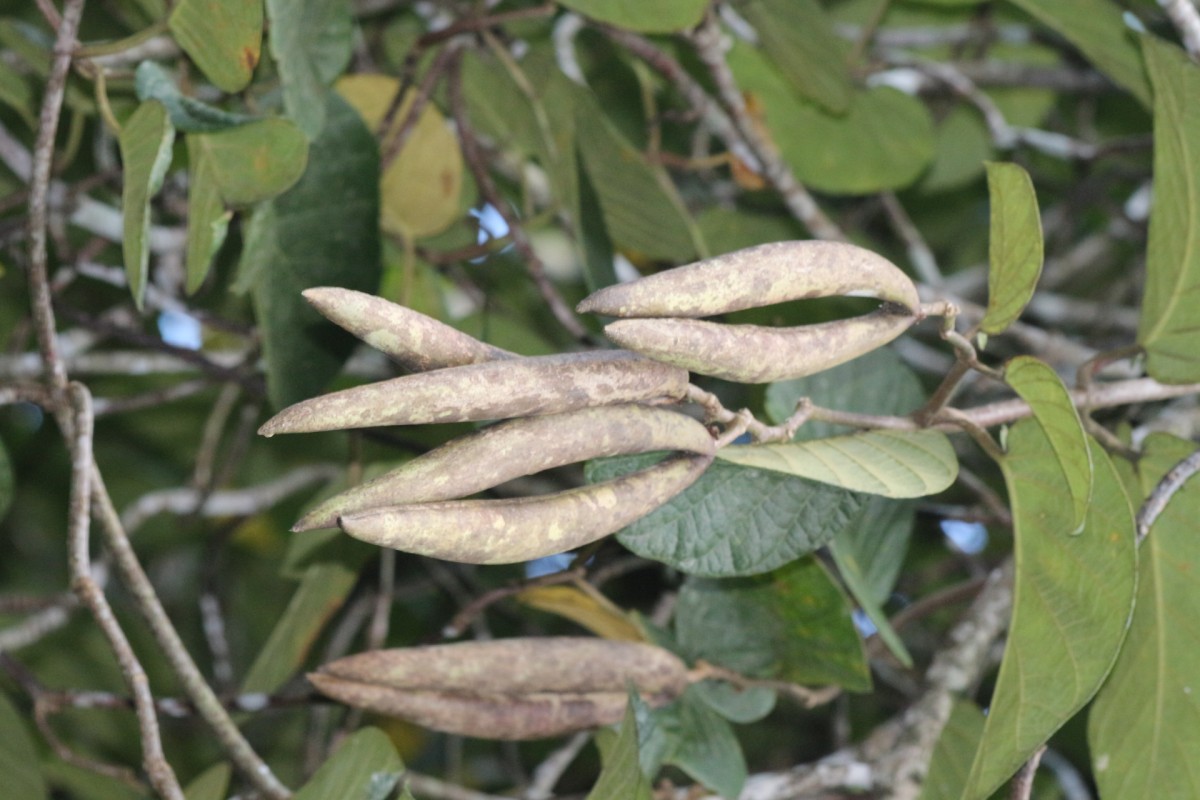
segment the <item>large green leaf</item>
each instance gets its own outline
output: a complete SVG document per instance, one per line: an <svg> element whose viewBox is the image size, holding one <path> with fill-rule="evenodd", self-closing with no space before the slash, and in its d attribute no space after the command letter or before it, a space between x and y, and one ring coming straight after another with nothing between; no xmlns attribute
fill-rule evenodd
<svg viewBox="0 0 1200 800"><path fill-rule="evenodd" d="M1018 356L1007 363L1004 374L1006 382L1026 401L1051 443L1054 459L1061 471L1070 492L1065 497L1071 502L1065 505L1060 503L1055 515L1055 524L1062 525L1062 531L1069 533L1080 530L1085 521L1088 506L1093 494L1093 463L1087 437L1070 395L1053 369L1044 363L1030 356Z"/></svg>
<svg viewBox="0 0 1200 800"><path fill-rule="evenodd" d="M1037 199L1029 174L1017 164L989 162L986 166L991 207L989 243L989 295L986 313L980 324L981 330L989 334L1000 333L1019 317L1032 296L1043 266L1043 239Z"/></svg>
<svg viewBox="0 0 1200 800"><path fill-rule="evenodd" d="M1100 446L1092 443L1097 486L1081 536L1065 537L1054 523L1071 488L1058 467L1053 441L1036 419L1020 421L1009 433L1009 452L1001 464L1010 496L1015 532L1015 579L1013 619L984 732L963 799L987 798L1094 695L1111 669L1129 624L1135 589L1135 556L1132 509L1117 472Z"/></svg>
<svg viewBox="0 0 1200 800"><path fill-rule="evenodd" d="M1147 351L1147 371L1158 380L1170 383L1186 383L1200 380L1200 196L1200 102L1200 69L1181 50L1147 35L1142 39L1145 58L1154 88L1154 200L1150 222L1145 291L1137 340Z"/></svg>
<svg viewBox="0 0 1200 800"><path fill-rule="evenodd" d="M368 727L359 730L346 739L336 752L321 766L313 776L294 796L295 800L330 800L334 798L370 798L372 785L403 770L404 766L388 736L378 728Z"/></svg>
<svg viewBox="0 0 1200 800"><path fill-rule="evenodd" d="M328 98L329 117L321 136L311 144L307 169L298 183L285 193L260 206L251 222L239 272L239 286L252 288L256 313L262 332L269 398L279 408L318 393L339 369L355 343L352 336L344 335L312 310L300 294L305 288L333 285L372 293L378 286L380 271L378 153L376 142L355 111L334 94Z"/></svg>
<svg viewBox="0 0 1200 800"><path fill-rule="evenodd" d="M1129 91L1147 107L1151 101L1151 90L1136 46L1124 21L1122 8L1109 0L1009 0L1015 5L1033 16L1069 41L1114 81Z"/></svg>
<svg viewBox="0 0 1200 800"><path fill-rule="evenodd" d="M855 691L869 690L871 682L860 639L851 617L851 609L845 597L818 559L801 559L764 576L721 580L690 577L681 589L676 612L676 633L680 646L693 658L700 658L753 677L774 678L807 685L836 684Z"/></svg>
<svg viewBox="0 0 1200 800"><path fill-rule="evenodd" d="M730 800L736 800L746 780L747 768L741 746L729 723L700 697L694 684L672 705L652 711L640 699L636 699L639 727L643 734L640 745L643 768L656 772L662 764L671 764L682 770L694 780Z"/></svg>
<svg viewBox="0 0 1200 800"><path fill-rule="evenodd" d="M853 92L847 112L836 116L802 99L760 52L745 43L737 43L727 56L740 87L758 98L766 111L766 126L777 147L801 180L814 189L833 194L865 194L908 186L921 175L933 158L933 121L923 103L892 88L880 87Z"/></svg>
<svg viewBox="0 0 1200 800"><path fill-rule="evenodd" d="M326 89L345 68L352 53L353 19L351 5L343 0L265 0L270 25L270 50L278 66L283 88L284 105L289 117L294 120L310 139L315 139L324 127L329 95Z"/></svg>
<svg viewBox="0 0 1200 800"><path fill-rule="evenodd" d="M46 782L40 767L38 754L30 735L26 722L4 693L0 693L0 775L4 775L5 795L14 798L37 800L48 797Z"/></svg>
<svg viewBox="0 0 1200 800"><path fill-rule="evenodd" d="M700 24L709 0L657 0L653 3L646 3L641 0L561 0L562 5L595 19L615 26L648 33L665 33L687 29Z"/></svg>
<svg viewBox="0 0 1200 800"><path fill-rule="evenodd" d="M737 9L758 32L761 45L783 74L800 94L836 114L844 113L849 107L852 87L844 59L844 53L832 24L817 0L747 0L737 5Z"/></svg>
<svg viewBox="0 0 1200 800"><path fill-rule="evenodd" d="M587 796L587 800L651 800L651 789L649 781L642 771L639 761L639 735L634 709L632 703L628 708L615 741L604 752L603 767L595 785Z"/></svg>
<svg viewBox="0 0 1200 800"><path fill-rule="evenodd" d="M123 180L122 211L124 216L123 245L124 261L128 283L136 305L141 309L148 275L149 251L147 243L150 225L150 200L159 190L171 161L174 132L165 107L157 101L148 101L140 104L121 129L119 142L124 171Z"/></svg>
<svg viewBox="0 0 1200 800"><path fill-rule="evenodd" d="M773 472L741 467L716 461L690 488L665 505L628 526L617 536L624 546L643 557L659 560L690 574L717 577L742 576L767 572L821 547L854 520L864 501L857 493ZM645 466L653 458L633 457L590 462L586 471L589 481L605 480Z"/></svg>
<svg viewBox="0 0 1200 800"><path fill-rule="evenodd" d="M932 754L927 775L919 800L962 800L974 756L983 733L986 718L978 706L968 700L956 699L951 714L944 727Z"/></svg>
<svg viewBox="0 0 1200 800"><path fill-rule="evenodd" d="M870 430L844 436L798 442L729 447L718 451L718 457L735 464L789 474L857 491L894 498L914 498L938 493L952 484L957 476L957 460L948 438L938 431Z"/></svg>
<svg viewBox="0 0 1200 800"><path fill-rule="evenodd" d="M185 800L222 800L226 799L232 771L228 762L222 762L214 765L189 782L185 789Z"/></svg>
<svg viewBox="0 0 1200 800"><path fill-rule="evenodd" d="M576 135L580 156L598 200L610 236L615 244L651 258L679 262L691 260L704 249L698 229L688 215L680 198L665 173L647 163L643 155L627 141L605 116L594 96L585 92L578 92L576 102Z"/></svg>
<svg viewBox="0 0 1200 800"><path fill-rule="evenodd" d="M1196 521L1200 516L1200 486L1194 478L1180 488L1162 512L1139 550L1137 601L1129 633L1113 670L1091 709L1088 734L1095 778L1103 800L1189 800L1200 796L1200 774L1193 768L1195 755L1200 751L1200 692L1196 689L1200 670L1200 575L1195 568L1200 562L1200 539L1196 535ZM1137 475L1143 495L1150 492L1166 471L1195 450L1196 444L1164 434L1153 434L1146 440Z"/></svg>
<svg viewBox="0 0 1200 800"><path fill-rule="evenodd" d="M214 85L226 92L238 92L248 84L259 61L263 23L262 0L180 0L173 10L168 20L169 29L178 43Z"/></svg>

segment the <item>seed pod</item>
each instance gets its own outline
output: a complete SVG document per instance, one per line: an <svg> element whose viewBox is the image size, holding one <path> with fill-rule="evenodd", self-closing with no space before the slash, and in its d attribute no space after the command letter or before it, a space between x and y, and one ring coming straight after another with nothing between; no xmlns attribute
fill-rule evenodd
<svg viewBox="0 0 1200 800"><path fill-rule="evenodd" d="M512 353L482 342L437 320L405 307L366 293L335 287L319 287L306 290L302 293L306 300L325 317L391 358L411 373L519 357Z"/></svg>
<svg viewBox="0 0 1200 800"><path fill-rule="evenodd" d="M297 403L280 412L258 429L262 436L377 426L476 421L550 414L594 406L682 397L688 383L687 371L624 351L597 351L486 362L414 374L328 394Z"/></svg>
<svg viewBox="0 0 1200 800"><path fill-rule="evenodd" d="M686 665L667 650L646 644L589 638L550 637L469 642L369 652L332 661L307 677L320 692L341 702L379 714L398 716L436 731L491 739L522 740L555 736L618 722L623 715L631 685L653 707L663 706L681 694L688 684Z"/></svg>
<svg viewBox="0 0 1200 800"><path fill-rule="evenodd" d="M338 521L344 531L354 537L378 545L452 561L479 564L516 563L564 552L590 543L612 533L654 510L691 485L713 461L713 455L685 455L674 457L646 469L602 483L580 487L549 495L497 500L459 500L401 505L341 515Z"/></svg>
<svg viewBox="0 0 1200 800"><path fill-rule="evenodd" d="M337 525L337 517L376 507L447 500L468 496L521 476L595 458L663 450L680 450L709 455L714 453L714 441L704 426L691 418L667 409L630 404L592 408L541 417L525 418L499 424L452 441L385 474L324 501L294 525L293 532Z"/></svg>
<svg viewBox="0 0 1200 800"><path fill-rule="evenodd" d="M603 289L587 297L576 308L582 313L594 313L620 317L704 317L799 299L835 296L875 297L887 303L900 304L915 314L920 303L913 281L888 260L868 250L847 243L818 241L792 241L759 245Z"/></svg>
<svg viewBox="0 0 1200 800"><path fill-rule="evenodd" d="M620 346L690 371L747 384L772 382L810 375L854 359L894 339L914 323L916 318L897 306L886 306L871 314L825 323L786 328L778 328L750 325L728 325L700 320L661 318L618 320L606 326L605 334Z"/></svg>

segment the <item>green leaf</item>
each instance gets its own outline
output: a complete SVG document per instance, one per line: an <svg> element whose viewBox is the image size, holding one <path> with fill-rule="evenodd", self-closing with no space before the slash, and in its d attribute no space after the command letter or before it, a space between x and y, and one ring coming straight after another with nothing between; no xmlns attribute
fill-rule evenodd
<svg viewBox="0 0 1200 800"><path fill-rule="evenodd" d="M562 0L561 5L602 22L626 29L648 33L666 33L688 29L700 24L709 0L658 0L651 4L636 0Z"/></svg>
<svg viewBox="0 0 1200 800"><path fill-rule="evenodd" d="M613 243L650 258L676 262L689 261L705 250L698 229L689 216L671 181L663 172L647 163L642 153L626 140L605 116L594 96L580 90L576 95L575 129L580 156L603 213L604 220Z"/></svg>
<svg viewBox="0 0 1200 800"><path fill-rule="evenodd" d="M216 175L217 167L198 145L198 136L192 135L187 138L190 167L188 189L188 223L186 257L187 291L192 294L199 289L207 276L213 258L225 240L232 213L226 210L221 198Z"/></svg>
<svg viewBox="0 0 1200 800"><path fill-rule="evenodd" d="M149 250L147 246L150 224L150 200L159 190L171 161L174 131L164 106L155 100L141 103L124 125L119 138L119 143L124 170L122 204L124 218L123 251L127 278L134 301L140 310L142 305L148 273Z"/></svg>
<svg viewBox="0 0 1200 800"><path fill-rule="evenodd" d="M835 538L831 543L830 550L845 586L875 627L881 640L904 666L911 668L913 664L912 658L896 631L892 628L879 600L875 598L862 565L857 560L853 551L846 546L837 544L845 540L845 536Z"/></svg>
<svg viewBox="0 0 1200 800"><path fill-rule="evenodd" d="M238 92L249 84L259 60L263 25L262 0L179 0L168 20L168 26L176 41L214 85L226 92Z"/></svg>
<svg viewBox="0 0 1200 800"><path fill-rule="evenodd" d="M758 32L761 45L796 91L835 114L845 113L850 103L852 87L844 59L844 53L832 24L822 7L814 0L748 0L737 5L737 10Z"/></svg>
<svg viewBox="0 0 1200 800"><path fill-rule="evenodd" d="M1200 797L1200 774L1188 766L1200 748L1200 691L1196 688L1200 669L1200 632L1194 622L1200 618L1200 578L1194 566L1200 562L1200 540L1196 535L1196 521L1200 516L1200 486L1194 478L1182 486L1165 507L1139 550L1137 600L1129 632L1113 670L1090 711L1088 734L1095 778L1103 800L1138 800L1151 797L1164 800L1182 800ZM1137 475L1142 493L1147 495L1170 468L1195 450L1195 443L1164 434L1153 434L1145 441Z"/></svg>
<svg viewBox="0 0 1200 800"><path fill-rule="evenodd" d="M691 685L689 689L701 701L728 721L741 724L753 723L763 718L774 709L777 697L776 691L765 687L753 687L740 689L724 681L716 680L704 680Z"/></svg>
<svg viewBox="0 0 1200 800"><path fill-rule="evenodd" d="M276 196L294 186L304 173L308 162L309 144L302 131L291 121L281 118L271 118L254 121L225 131L189 136L189 155L207 164L226 204L237 207L253 205Z"/></svg>
<svg viewBox="0 0 1200 800"><path fill-rule="evenodd" d="M15 492L14 487L14 479L11 461L4 443L0 439L0 522L2 522L10 509Z"/></svg>
<svg viewBox="0 0 1200 800"><path fill-rule="evenodd" d="M304 663L313 644L327 622L342 605L357 579L358 571L336 562L323 562L308 567L287 608L259 653L245 678L242 688L243 692L273 692L289 680Z"/></svg>
<svg viewBox="0 0 1200 800"><path fill-rule="evenodd" d="M895 498L914 498L938 493L952 484L957 476L957 460L948 438L938 431L870 430L844 436L797 442L728 447L718 451L718 458L740 465L785 473L857 491Z"/></svg>
<svg viewBox="0 0 1200 800"><path fill-rule="evenodd" d="M380 273L378 154L376 142L355 111L335 95L329 96L329 119L320 137L311 144L307 169L300 181L287 192L259 207L250 225L239 271L238 286L252 288L256 314L262 332L269 398L277 408L317 394L338 371L356 341L327 322L304 301L300 292L313 286L334 285L372 293L378 286Z"/></svg>
<svg viewBox="0 0 1200 800"><path fill-rule="evenodd" d="M675 620L678 643L694 659L702 659L753 677L772 678L808 685L837 684L854 691L869 691L872 681L847 599L817 559L800 559L765 576L720 580L689 577L680 591Z"/></svg>
<svg viewBox="0 0 1200 800"><path fill-rule="evenodd" d="M0 774L4 775L5 796L31 800L49 797L46 782L41 770L38 754L24 719L5 694L0 692Z"/></svg>
<svg viewBox="0 0 1200 800"><path fill-rule="evenodd" d="M316 139L325 124L329 96L326 89L345 68L352 53L353 18L351 6L343 0L265 0L270 27L270 51L278 66L282 84L284 105L288 115L310 139Z"/></svg>
<svg viewBox="0 0 1200 800"><path fill-rule="evenodd" d="M855 568L861 575L865 594L873 604L882 605L890 597L905 558L915 519L917 505L916 501L895 501L880 497L871 497L865 505L858 519L829 544L835 558L854 562Z"/></svg>
<svg viewBox="0 0 1200 800"><path fill-rule="evenodd" d="M993 162L986 165L991 208L988 275L989 295L986 313L979 327L987 334L999 334L1018 318L1034 293L1043 265L1043 239L1037 199L1031 179L1024 169L1015 164Z"/></svg>
<svg viewBox="0 0 1200 800"><path fill-rule="evenodd" d="M641 742L643 751L650 749L662 763L675 765L697 782L708 787L729 800L737 800L747 777L747 769L742 749L729 723L699 698L694 686L690 686L675 703L650 713L649 740Z"/></svg>
<svg viewBox="0 0 1200 800"><path fill-rule="evenodd" d="M1011 0L1012 3L1055 31L1076 47L1103 72L1148 107L1151 102L1151 92L1138 50L1125 23L1121 6L1108 0Z"/></svg>
<svg viewBox="0 0 1200 800"><path fill-rule="evenodd" d="M30 81L7 63L0 62L0 102L17 112L23 122L31 129L37 129L37 116L34 93Z"/></svg>
<svg viewBox="0 0 1200 800"><path fill-rule="evenodd" d="M1005 380L1030 405L1034 417L1042 427L1051 444L1055 462L1061 471L1069 491L1066 496L1070 501L1069 505L1058 504L1054 516L1055 524L1067 533L1078 532L1084 523L1088 506L1093 494L1093 463L1086 433L1068 391L1052 368L1031 356L1018 356L1007 363L1004 374Z"/></svg>
<svg viewBox="0 0 1200 800"><path fill-rule="evenodd" d="M651 789L649 781L642 772L639 761L638 730L634 709L631 703L627 708L615 742L604 752L603 767L596 783L587 796L587 800L651 800Z"/></svg>
<svg viewBox="0 0 1200 800"><path fill-rule="evenodd" d="M1009 433L1009 452L1002 462L1014 520L1015 552L1014 610L1008 641L964 800L988 797L1095 694L1113 665L1130 621L1135 589L1135 555L1132 510L1116 470L1100 446L1092 443L1097 486L1081 536L1067 537L1052 523L1071 488L1058 467L1052 438L1036 419L1020 421Z"/></svg>
<svg viewBox="0 0 1200 800"><path fill-rule="evenodd" d="M879 87L853 92L847 112L836 116L801 98L758 50L738 41L727 57L740 87L758 99L765 109L766 125L774 142L799 179L813 189L832 194L860 195L908 186L918 179L932 160L934 136L932 119L923 102L888 87Z"/></svg>
<svg viewBox="0 0 1200 800"><path fill-rule="evenodd" d="M992 139L983 120L976 109L966 106L956 106L938 122L935 133L935 154L933 162L918 184L920 191L924 193L934 193L962 188L976 179L984 171L984 162L993 155Z"/></svg>
<svg viewBox="0 0 1200 800"><path fill-rule="evenodd" d="M393 774L403 770L404 766L389 738L378 728L368 727L359 730L346 739L336 752L321 766L313 776L294 796L295 800L330 800L334 798L354 798L367 797L372 783L378 780L375 776Z"/></svg>
<svg viewBox="0 0 1200 800"><path fill-rule="evenodd" d="M1200 111L1200 69L1179 49L1148 35L1142 38L1145 60L1154 88L1154 200L1150 221L1145 290L1137 340L1147 351L1147 371L1153 378L1166 383L1186 383L1200 380L1200 305Z"/></svg>
<svg viewBox="0 0 1200 800"><path fill-rule="evenodd" d="M716 577L743 576L767 572L817 549L852 523L865 499L850 491L768 471L745 468L718 461L712 464L693 485L665 505L628 526L617 536L622 544L636 554L663 562L692 575ZM592 461L587 466L588 481L597 482L647 466L655 458L642 456Z"/></svg>
<svg viewBox="0 0 1200 800"><path fill-rule="evenodd" d="M986 718L978 706L967 700L955 699L952 711L935 747L930 761L927 775L919 800L962 800L974 756L983 734Z"/></svg>
<svg viewBox="0 0 1200 800"><path fill-rule="evenodd" d="M229 786L232 771L228 762L222 762L214 765L189 782L185 789L186 800L224 800Z"/></svg>
<svg viewBox="0 0 1200 800"><path fill-rule="evenodd" d="M207 132L223 130L250 122L255 118L245 115L228 112L182 94L167 71L155 62L143 61L135 70L135 87L139 100L157 100L166 107L172 123L177 130L188 132Z"/></svg>

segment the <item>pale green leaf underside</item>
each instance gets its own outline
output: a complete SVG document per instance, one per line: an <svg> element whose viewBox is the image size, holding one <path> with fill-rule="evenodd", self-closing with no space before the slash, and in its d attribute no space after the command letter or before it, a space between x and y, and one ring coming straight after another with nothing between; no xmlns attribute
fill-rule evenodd
<svg viewBox="0 0 1200 800"><path fill-rule="evenodd" d="M989 271L988 275L989 293L986 314L979 326L987 334L999 334L1018 318L1032 296L1043 266L1043 238L1036 194L1028 173L1018 165L1007 163L988 163L986 167L990 201Z"/></svg>
<svg viewBox="0 0 1200 800"><path fill-rule="evenodd" d="M190 166L188 190L188 220L186 258L187 292L194 292L202 285L208 273L213 257L224 241L231 212L227 211L221 199L213 164L197 145L198 136L189 136L187 140Z"/></svg>
<svg viewBox="0 0 1200 800"><path fill-rule="evenodd" d="M1195 524L1200 515L1200 485L1194 477L1177 492L1159 517L1139 551L1139 571L1136 606L1128 635L1111 675L1097 696L1089 717L1088 735L1095 779L1104 800L1190 800L1200 796L1200 772L1196 768L1196 754L1200 752L1200 627L1200 576L1194 566L1200 563L1200 543ZM1142 492L1147 494L1168 469L1195 450L1194 443L1164 434L1154 434L1146 440L1138 474Z"/></svg>
<svg viewBox="0 0 1200 800"><path fill-rule="evenodd" d="M405 768L390 739L379 728L367 727L353 733L294 796L294 800L328 800L332 798L366 798L373 776L380 773L395 773Z"/></svg>
<svg viewBox="0 0 1200 800"><path fill-rule="evenodd" d="M1034 416L1042 426L1051 444L1055 460L1065 477L1070 505L1056 512L1055 517L1061 520L1065 533L1077 532L1084 521L1088 505L1093 493L1093 463L1085 432L1069 393L1053 369L1033 357L1019 356L1009 361L1005 369L1005 380L1030 406Z"/></svg>
<svg viewBox="0 0 1200 800"><path fill-rule="evenodd" d="M1146 63L1154 88L1154 201L1150 220L1145 289L1138 341L1147 351L1147 371L1158 380L1171 383L1186 383L1200 380L1200 102L1200 70L1180 49L1147 35L1142 40Z"/></svg>
<svg viewBox="0 0 1200 800"><path fill-rule="evenodd" d="M983 733L986 718L979 707L969 700L956 699L951 714L934 749L929 765L929 769L919 800L961 800L968 778L974 755Z"/></svg>
<svg viewBox="0 0 1200 800"><path fill-rule="evenodd" d="M118 140L123 164L123 182L122 209L124 217L123 255L128 283L136 304L141 307L147 279L149 253L147 240L150 226L150 201L160 188L171 160L174 132L165 107L157 101L148 101L139 105L123 127Z"/></svg>
<svg viewBox="0 0 1200 800"><path fill-rule="evenodd" d="M952 446L944 433L927 430L914 431L873 430L844 436L799 442L731 447L720 450L717 457L739 465L781 472L854 490L894 498L922 497L939 492L951 485L957 476L957 462Z"/></svg>
<svg viewBox="0 0 1200 800"><path fill-rule="evenodd" d="M1020 421L1009 434L1010 451L1002 463L1014 519L1015 547L1014 611L1008 642L964 800L985 799L1023 764L1028 757L1092 697L1110 670L1126 632L1133 602L1135 561L1132 509L1115 469L1104 451L1092 443L1097 486L1081 535L1064 537L1052 522L1069 489L1056 461L1052 441L1036 419Z"/></svg>

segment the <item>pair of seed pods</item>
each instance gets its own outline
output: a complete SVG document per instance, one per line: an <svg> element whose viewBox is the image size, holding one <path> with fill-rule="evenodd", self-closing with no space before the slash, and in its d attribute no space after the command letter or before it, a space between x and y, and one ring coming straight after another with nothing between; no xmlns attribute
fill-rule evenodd
<svg viewBox="0 0 1200 800"><path fill-rule="evenodd" d="M850 244L802 241L761 245L601 290L584 299L578 310L619 318L604 329L608 337L626 349L523 358L483 343L433 319L367 294L333 288L310 289L304 295L321 313L415 373L319 397L288 407L261 427L262 435L380 426L492 420L509 420L456 440L318 505L296 524L294 531L339 525L348 535L380 545L454 561L486 564L515 563L580 547L618 530L670 500L693 483L714 459L714 440L701 423L666 406L684 398L690 371L745 383L761 383L809 375L851 360L893 339L920 318L919 302L914 284L888 260ZM544 496L494 500L459 500L518 477L593 458L667 450L677 453L652 467L602 483ZM840 295L878 298L881 308L864 316L791 328L725 324L695 319L798 299Z"/></svg>

